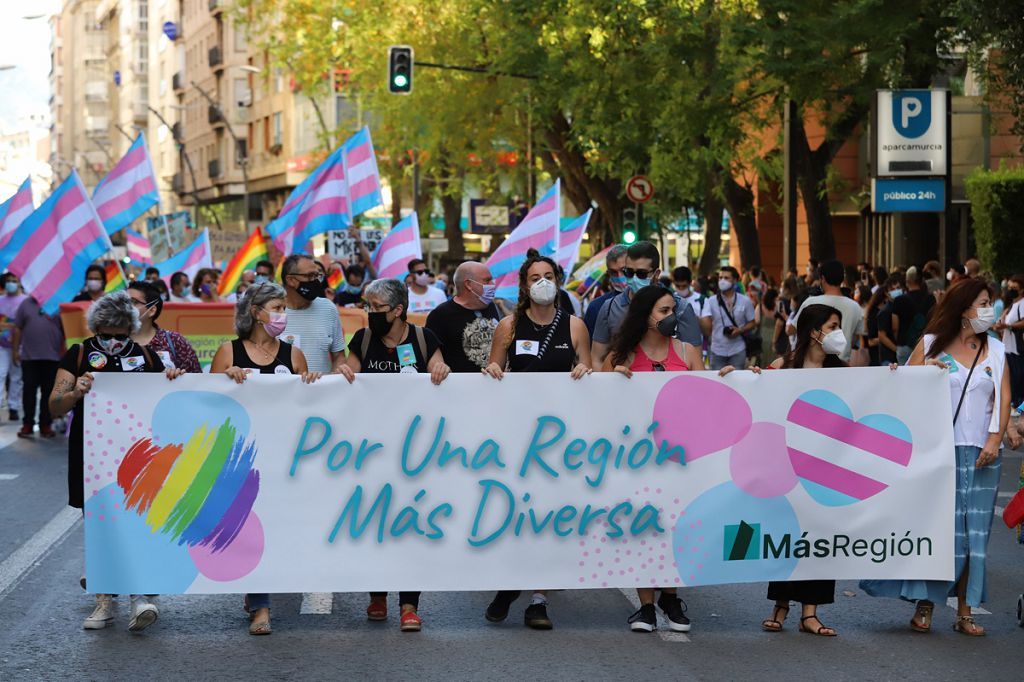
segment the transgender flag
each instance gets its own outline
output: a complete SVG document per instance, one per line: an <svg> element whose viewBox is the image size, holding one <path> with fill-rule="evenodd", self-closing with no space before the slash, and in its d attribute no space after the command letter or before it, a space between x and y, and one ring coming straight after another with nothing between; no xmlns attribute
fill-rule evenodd
<svg viewBox="0 0 1024 682"><path fill-rule="evenodd" d="M378 169L369 129L364 127L344 144L344 159L349 199L352 217L360 215L366 211L382 204L381 185Z"/></svg>
<svg viewBox="0 0 1024 682"><path fill-rule="evenodd" d="M7 268L21 278L24 289L35 298L44 312L52 315L58 313L60 303L70 301L81 289L87 267L112 248L109 237L76 171L72 170L68 178L22 223L9 240L8 247L15 254Z"/></svg>
<svg viewBox="0 0 1024 682"><path fill-rule="evenodd" d="M371 261L379 279L389 278L402 279L408 272L407 263L413 259L422 259L422 254L417 213L415 211L395 225L380 243L371 256Z"/></svg>
<svg viewBox="0 0 1024 682"><path fill-rule="evenodd" d="M204 229L202 233L186 248L168 259L154 266L161 272L161 277L170 287L170 279L173 274L180 271L186 273L190 280L194 279L196 274L200 269L213 267L211 246L210 246L208 230Z"/></svg>
<svg viewBox="0 0 1024 682"><path fill-rule="evenodd" d="M526 258L527 251L531 248L535 249L542 255L554 257L559 249L559 224L561 211L560 200L560 181L556 181L554 186L547 192L491 256L486 263L497 285L496 297L513 300L519 299L518 270Z"/></svg>
<svg viewBox="0 0 1024 682"><path fill-rule="evenodd" d="M567 273L571 271L571 266L576 262L589 220L593 211L590 209L583 215L566 225L560 228L559 237L559 246L555 260Z"/></svg>
<svg viewBox="0 0 1024 682"><path fill-rule="evenodd" d="M8 253L7 246L19 226L30 216L34 209L30 178L26 178L14 195L0 206L0 269L5 268L15 254Z"/></svg>
<svg viewBox="0 0 1024 682"><path fill-rule="evenodd" d="M144 135L140 133L125 155L94 189L93 202L109 235L125 228L151 207L159 203L159 196L153 168L145 143Z"/></svg>
<svg viewBox="0 0 1024 682"><path fill-rule="evenodd" d="M148 239L140 233L129 228L125 228L127 253L131 261L135 263L150 264L152 261L150 243Z"/></svg>
<svg viewBox="0 0 1024 682"><path fill-rule="evenodd" d="M304 246L313 236L332 230L346 229L352 223L349 211L348 192L344 167L344 145L330 155L292 192L277 218L266 226L267 232L284 256L288 256Z"/></svg>

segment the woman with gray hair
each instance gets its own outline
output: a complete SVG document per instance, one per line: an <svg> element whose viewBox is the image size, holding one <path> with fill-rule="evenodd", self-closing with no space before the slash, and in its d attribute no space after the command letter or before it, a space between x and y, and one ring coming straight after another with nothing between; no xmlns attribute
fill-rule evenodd
<svg viewBox="0 0 1024 682"><path fill-rule="evenodd" d="M73 410L69 440L68 481L69 505L80 509L84 507L84 397L91 389L95 372L165 372L168 379L174 379L185 372L180 369L166 369L158 356L131 340L131 334L139 329L139 316L132 299L126 291L118 291L99 298L87 311L87 326L94 335L71 347L60 362L53 390L49 398L49 408L52 416L61 416ZM159 611L148 595L131 595L131 615L128 631L139 632L155 622ZM113 622L112 594L97 594L94 612L83 622L84 629L102 629Z"/></svg>
<svg viewBox="0 0 1024 682"><path fill-rule="evenodd" d="M285 289L280 285L269 281L252 285L240 295L236 304L235 328L239 338L222 344L216 353L211 365L211 373L223 373L238 384L243 384L251 373L286 375L300 374L303 382L310 384L321 378L320 372L309 372L306 359L301 349L277 338L284 330L287 324ZM250 635L268 635L272 632L270 622L270 594L254 593L245 595L244 608L249 613Z"/></svg>
<svg viewBox="0 0 1024 682"><path fill-rule="evenodd" d="M410 374L429 373L432 382L438 386L450 373L450 369L443 359L440 349L440 342L431 330L410 324L406 321L408 305L408 290L404 283L394 279L378 279L370 283L365 290L366 307L369 327L356 331L349 346L350 352L346 360L353 373L393 373ZM422 630L422 619L417 615L420 593L403 591L399 593L400 617L400 629L404 632L414 632ZM387 592L370 593L370 603L367 609L367 618L372 621L383 621L387 619Z"/></svg>

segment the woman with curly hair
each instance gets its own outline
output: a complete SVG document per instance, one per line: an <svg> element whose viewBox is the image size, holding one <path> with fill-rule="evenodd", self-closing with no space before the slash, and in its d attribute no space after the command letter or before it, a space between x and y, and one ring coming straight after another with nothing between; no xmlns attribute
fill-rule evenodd
<svg viewBox="0 0 1024 682"><path fill-rule="evenodd" d="M482 372L500 381L506 372L565 372L576 380L591 373L590 339L584 322L556 306L561 282L557 279L558 267L553 260L530 248L519 272L519 299L513 314L503 318L494 332L489 363ZM554 627L546 612L547 600L545 590L535 590L525 614L525 624L530 628L547 630ZM506 618L512 602L520 596L520 591L501 590L484 613L488 621L499 622Z"/></svg>

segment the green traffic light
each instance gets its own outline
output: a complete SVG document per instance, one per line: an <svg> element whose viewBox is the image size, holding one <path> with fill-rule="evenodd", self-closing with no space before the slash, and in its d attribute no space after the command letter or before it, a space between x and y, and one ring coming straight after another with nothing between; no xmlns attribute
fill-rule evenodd
<svg viewBox="0 0 1024 682"><path fill-rule="evenodd" d="M622 241L629 246L637 241L637 233L633 230L625 230L623 233Z"/></svg>
<svg viewBox="0 0 1024 682"><path fill-rule="evenodd" d="M408 78L403 74L396 74L394 77L393 82L396 87L403 88L408 85Z"/></svg>

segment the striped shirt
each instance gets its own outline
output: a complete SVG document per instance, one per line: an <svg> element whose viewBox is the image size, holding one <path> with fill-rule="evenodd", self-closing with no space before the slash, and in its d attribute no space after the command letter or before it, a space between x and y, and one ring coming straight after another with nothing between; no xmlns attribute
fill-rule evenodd
<svg viewBox="0 0 1024 682"><path fill-rule="evenodd" d="M301 349L306 359L309 372L331 373L332 369L330 353L342 352L346 347L344 335L336 306L325 298L316 298L307 308L301 309L287 308L287 325L285 330L278 338L283 341L290 343Z"/></svg>

